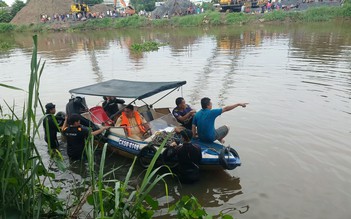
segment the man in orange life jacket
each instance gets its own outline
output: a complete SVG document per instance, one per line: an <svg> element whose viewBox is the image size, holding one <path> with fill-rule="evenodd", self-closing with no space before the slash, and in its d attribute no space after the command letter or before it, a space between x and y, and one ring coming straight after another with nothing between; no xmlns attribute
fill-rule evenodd
<svg viewBox="0 0 351 219"><path fill-rule="evenodd" d="M143 116L138 113L140 112L135 111L133 106L131 105L127 105L122 113L122 114L117 120L115 126L118 127L124 126L127 133L128 137L138 140L142 140L143 139L143 135L146 133L149 128L146 121Z"/></svg>

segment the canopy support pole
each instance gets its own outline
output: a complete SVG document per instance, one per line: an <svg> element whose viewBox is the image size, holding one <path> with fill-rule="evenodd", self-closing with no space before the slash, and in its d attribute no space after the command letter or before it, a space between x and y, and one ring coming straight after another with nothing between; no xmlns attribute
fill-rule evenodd
<svg viewBox="0 0 351 219"><path fill-rule="evenodd" d="M167 96L174 91L182 87L180 86L181 87L177 87L172 90L157 100L152 104L151 103L150 108L153 108L153 105L160 101L161 100L165 97Z"/></svg>

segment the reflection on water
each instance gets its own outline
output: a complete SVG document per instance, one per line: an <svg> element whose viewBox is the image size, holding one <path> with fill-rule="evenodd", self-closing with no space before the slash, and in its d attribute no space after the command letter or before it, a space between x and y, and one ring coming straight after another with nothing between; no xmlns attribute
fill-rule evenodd
<svg viewBox="0 0 351 219"><path fill-rule="evenodd" d="M195 196L201 204L205 203L208 212L214 216L218 216L219 212L218 210L211 210L220 207L223 213L231 215L237 215L246 213L249 209L249 204L245 203L236 203L235 198L243 193L240 183L240 179L235 177L224 171L207 170L201 172L201 177L199 181L193 184L181 184L174 178L169 178L167 181L170 197L168 197L172 205L183 196ZM164 211L158 212L158 218L168 218L164 216L167 211L167 201L162 199L164 195L161 189L153 192L154 197L160 197L161 206L165 207Z"/></svg>
<svg viewBox="0 0 351 219"><path fill-rule="evenodd" d="M240 179L229 175L227 172L221 171L201 171L201 178L199 182L192 185L176 187L176 194L179 194L179 197L177 199L182 195L188 195L192 194L200 200L208 204L209 207L218 207L223 205L236 196L242 194L240 182ZM213 180L215 177L216 181Z"/></svg>
<svg viewBox="0 0 351 219"><path fill-rule="evenodd" d="M95 54L95 50L91 50L93 51L89 51L89 54L91 58L92 67L92 71L96 74L97 78L96 79L97 82L102 82L103 80L103 75L98 64L98 61Z"/></svg>
<svg viewBox="0 0 351 219"><path fill-rule="evenodd" d="M218 49L216 48L214 48L211 53L212 53L210 57L207 60L207 64L205 65L200 73L198 73L198 77L195 82L195 85L193 86L193 90L190 96L191 97L190 102L193 105L200 100L203 96L202 90L206 90L209 88L206 86L208 83L209 76L212 72L213 74L214 69L212 68L213 64L213 62L216 58L218 55Z"/></svg>
<svg viewBox="0 0 351 219"><path fill-rule="evenodd" d="M200 181L192 185L181 185L175 180L169 179L170 201L175 202L182 195L195 195L211 214L226 213L242 218L348 218L350 214L351 194L349 187L351 180L351 144L351 30L348 23L282 25L271 25L233 28L225 27L206 29L196 28L152 30L137 29L80 33L47 33L39 36L39 56L47 61L42 79L40 96L43 102L55 102L58 110L64 109L69 97L68 90L97 82L113 79L156 81L187 80L182 92L177 92L162 100L160 106L174 106L175 98L183 94L193 108L200 109L200 99L205 96L211 97L216 108L242 101L251 103L246 109L237 109L223 114L216 121L216 126L226 124L232 128L225 141L240 153L243 165L233 171L203 172ZM31 35L22 34L0 35L1 39L16 45L14 49L0 54L1 74L0 82L26 89L32 44ZM155 52L136 54L129 49L133 43L140 43L146 41L155 41L168 44ZM117 166L123 166L115 175L115 179L123 179L131 161L111 154L107 162L107 171ZM0 87L1 97L9 102L23 103L23 95ZM70 173L74 176L60 175L61 179L87 177L72 167ZM163 189L157 189L154 193L166 209L166 199ZM97 104L102 98L90 98L86 100L91 107ZM42 154L46 154L44 141L38 139ZM133 183L137 183L139 179L136 173ZM143 172L138 166L135 173ZM168 213L161 210L160 217ZM47 154L43 159L49 161Z"/></svg>

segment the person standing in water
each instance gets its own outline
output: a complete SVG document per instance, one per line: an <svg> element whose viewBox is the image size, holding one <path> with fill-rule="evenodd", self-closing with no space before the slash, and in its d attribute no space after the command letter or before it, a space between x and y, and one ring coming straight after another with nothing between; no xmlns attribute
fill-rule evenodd
<svg viewBox="0 0 351 219"><path fill-rule="evenodd" d="M44 138L49 148L50 149L54 150L59 148L59 143L57 137L57 133L60 132L60 129L57 122L55 117L56 109L55 105L53 103L49 103L45 105L46 111L45 117L43 121L44 133Z"/></svg>
<svg viewBox="0 0 351 219"><path fill-rule="evenodd" d="M104 126L97 130L91 132L89 128L82 125L80 123L81 116L77 114L72 114L68 119L67 116L62 128L63 132L63 134L67 140L67 153L70 159L73 160L79 160L83 158L84 159L85 157L83 153L84 151L86 141L89 136L90 131L92 135L95 136L110 128L109 126Z"/></svg>

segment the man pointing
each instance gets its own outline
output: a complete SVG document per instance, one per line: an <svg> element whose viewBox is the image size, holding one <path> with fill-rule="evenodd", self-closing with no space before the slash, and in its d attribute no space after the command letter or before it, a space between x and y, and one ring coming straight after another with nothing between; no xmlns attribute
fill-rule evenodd
<svg viewBox="0 0 351 219"><path fill-rule="evenodd" d="M212 109L212 103L210 98L206 97L201 99L201 103L202 109L198 112L194 116L192 128L193 136L198 136L201 141L208 142L213 142L218 139L222 143L224 143L224 138L228 133L230 129L226 126L222 126L217 129L216 130L214 124L216 118L223 113L234 109L239 106L246 107L247 103L238 103L220 108L216 109Z"/></svg>

